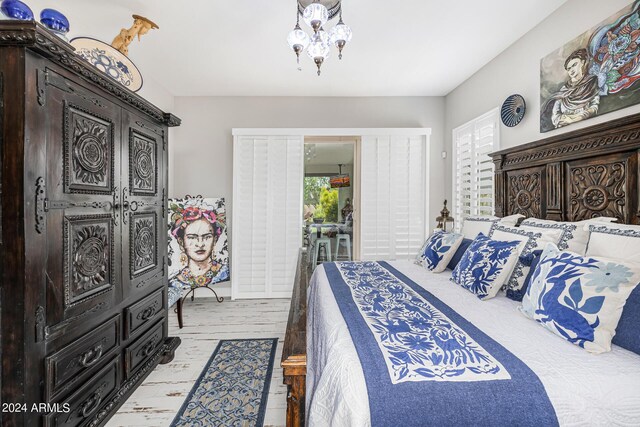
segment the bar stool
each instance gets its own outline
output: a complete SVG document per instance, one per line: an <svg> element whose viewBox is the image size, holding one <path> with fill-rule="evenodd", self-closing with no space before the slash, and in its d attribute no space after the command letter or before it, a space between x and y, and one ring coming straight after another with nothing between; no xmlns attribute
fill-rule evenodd
<svg viewBox="0 0 640 427"><path fill-rule="evenodd" d="M334 261L342 260L346 260L351 261L351 245L350 236L347 234L338 234L336 239L336 243L334 257L335 255ZM342 241L346 244L346 255L340 255L340 247Z"/></svg>
<svg viewBox="0 0 640 427"><path fill-rule="evenodd" d="M329 262L332 260L330 239L325 237L321 237L323 238L316 239L315 242L314 256L313 261L314 259L314 265L324 262ZM324 251L321 254L321 248ZM322 256L322 259L319 258Z"/></svg>
<svg viewBox="0 0 640 427"><path fill-rule="evenodd" d="M309 266L312 263L315 249L317 245L316 239L317 240L315 233L310 233L309 239L308 260Z"/></svg>

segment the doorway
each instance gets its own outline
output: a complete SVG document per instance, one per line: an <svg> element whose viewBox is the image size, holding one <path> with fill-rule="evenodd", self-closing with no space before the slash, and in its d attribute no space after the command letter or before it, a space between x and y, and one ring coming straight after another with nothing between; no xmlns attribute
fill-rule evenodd
<svg viewBox="0 0 640 427"><path fill-rule="evenodd" d="M423 244L428 224L432 223L429 217L429 143L430 129L414 128L389 129L383 128L252 128L248 129L233 129L233 193L231 202L227 205L232 211L230 231L231 262L235 272L231 275L232 287L232 298L283 298L291 295L303 233L306 228L303 213L305 143L316 143L316 152L322 143L350 143L353 147L353 173L350 177L352 213L351 257L355 260L382 260L411 259ZM341 173L337 162L333 159L329 177L346 174L345 162ZM329 240L332 260L337 239ZM337 219L344 220L340 214L346 203L344 198Z"/></svg>
<svg viewBox="0 0 640 427"><path fill-rule="evenodd" d="M359 246L356 240L358 236L355 210L357 189L359 184L355 168L358 138L353 136L341 137L305 137L304 144L303 227L303 239L309 250L309 255L314 264L327 261L347 261L358 259L354 250Z"/></svg>

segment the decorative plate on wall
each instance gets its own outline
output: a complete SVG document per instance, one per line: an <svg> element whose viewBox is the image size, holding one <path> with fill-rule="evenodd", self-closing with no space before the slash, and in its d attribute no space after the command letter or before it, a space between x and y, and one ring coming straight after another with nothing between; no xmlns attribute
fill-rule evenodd
<svg viewBox="0 0 640 427"><path fill-rule="evenodd" d="M87 37L79 37L70 41L71 45L76 49L75 53L107 75L120 83L132 91L137 91L142 87L143 81L141 73L132 61L126 56L111 46L98 40Z"/></svg>
<svg viewBox="0 0 640 427"><path fill-rule="evenodd" d="M526 109L526 104L524 99L520 94L515 94L508 97L504 102L501 108L501 119L504 124L509 127L513 127L520 123L520 122L524 116Z"/></svg>

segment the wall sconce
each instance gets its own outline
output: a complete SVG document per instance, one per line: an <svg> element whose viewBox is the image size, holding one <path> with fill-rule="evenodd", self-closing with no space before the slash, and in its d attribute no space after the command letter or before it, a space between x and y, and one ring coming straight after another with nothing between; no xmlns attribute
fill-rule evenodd
<svg viewBox="0 0 640 427"><path fill-rule="evenodd" d="M450 229L453 229L454 218L448 215L450 213L447 207L447 200L444 200L444 207L440 212L440 216L436 218L437 224L436 228L447 232L447 223L451 223Z"/></svg>

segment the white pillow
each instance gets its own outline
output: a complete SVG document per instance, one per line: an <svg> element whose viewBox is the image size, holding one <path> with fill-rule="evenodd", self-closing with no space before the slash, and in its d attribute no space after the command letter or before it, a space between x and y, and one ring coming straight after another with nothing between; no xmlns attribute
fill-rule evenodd
<svg viewBox="0 0 640 427"><path fill-rule="evenodd" d="M439 273L445 270L448 264L463 240L463 235L458 233L446 232L440 230L433 233L425 242L416 259L416 264L423 266L425 269L433 271L435 273Z"/></svg>
<svg viewBox="0 0 640 427"><path fill-rule="evenodd" d="M515 227L521 219L526 218L524 215L520 214L516 214L508 216L499 219L499 224L507 226Z"/></svg>
<svg viewBox="0 0 640 427"><path fill-rule="evenodd" d="M510 289L514 291L518 291L522 289L530 267L525 265L519 257L523 255L527 255L533 252L538 246L538 240L543 234L525 230L518 227L510 227L499 224L495 224L492 228L489 234L490 239L505 242L518 241L517 254L518 258L515 263L512 271L503 285L502 290Z"/></svg>
<svg viewBox="0 0 640 427"><path fill-rule="evenodd" d="M590 224L596 224L609 223L617 220L617 218L607 217L598 217L576 222L566 222L540 219L530 218L524 220L520 226L527 229L532 227L539 228L547 228L548 231L543 233L542 240L557 244L560 249L565 249L579 254L584 256L586 250L589 234L587 226ZM553 242L554 238L558 238L558 242ZM539 232L542 230L535 230Z"/></svg>
<svg viewBox="0 0 640 427"><path fill-rule="evenodd" d="M571 223L547 221L543 221L532 218L527 218L520 224L519 228L529 231L541 233L541 237L538 241L538 247L543 249L546 243L552 243L558 246L558 248L562 250L567 249L569 241L574 237L573 233L576 229L577 225Z"/></svg>
<svg viewBox="0 0 640 427"><path fill-rule="evenodd" d="M497 223L508 226L515 226L520 219L525 217L519 213L514 215L508 216L503 218L499 218L495 216L470 216L465 218L462 227L462 233L464 237L473 240L481 233L485 235L488 235L493 225Z"/></svg>
<svg viewBox="0 0 640 427"><path fill-rule="evenodd" d="M586 252L586 256L599 256L611 258L622 261L636 262L640 262L640 226L634 225L612 224L591 224L585 227L590 233L588 245Z"/></svg>
<svg viewBox="0 0 640 427"><path fill-rule="evenodd" d="M548 244L532 276L530 285L524 297L520 311L560 337L593 353L610 352L612 339L621 316L626 300L640 281L640 264L629 263L605 258L587 257L568 251L561 251L552 244Z"/></svg>

